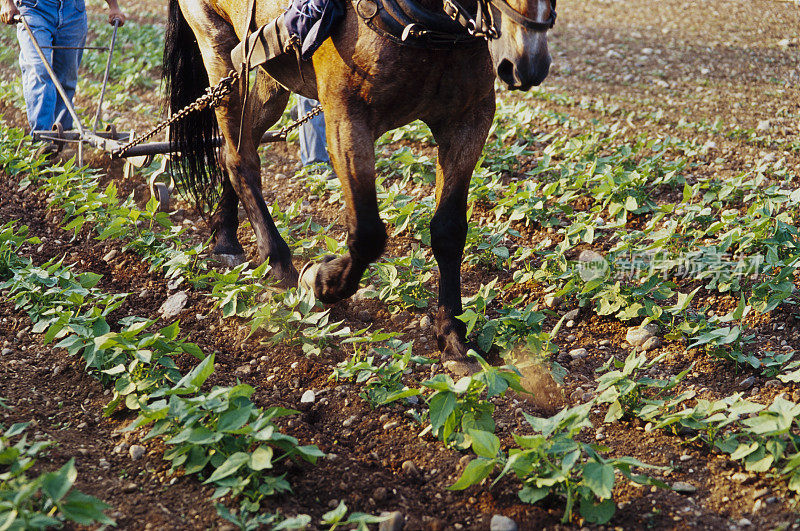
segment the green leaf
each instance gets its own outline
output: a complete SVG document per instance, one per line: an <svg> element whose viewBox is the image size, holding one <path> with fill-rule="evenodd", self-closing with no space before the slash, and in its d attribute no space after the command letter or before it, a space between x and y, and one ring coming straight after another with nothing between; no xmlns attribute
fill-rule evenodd
<svg viewBox="0 0 800 531"><path fill-rule="evenodd" d="M249 467L256 471L272 468L272 459L274 451L272 447L264 445L257 448L252 454L250 458Z"/></svg>
<svg viewBox="0 0 800 531"><path fill-rule="evenodd" d="M607 523L613 516L616 510L616 507L614 501L610 499L597 503L595 503L592 499L583 497L581 500L579 509L580 513L588 522L601 525Z"/></svg>
<svg viewBox="0 0 800 531"><path fill-rule="evenodd" d="M59 508L64 516L68 519L82 525L90 525L97 522L108 525L116 525L116 522L102 512L111 507L96 498L75 490L70 492L63 502L59 504Z"/></svg>
<svg viewBox="0 0 800 531"><path fill-rule="evenodd" d="M431 399L429 403L430 415L430 420L432 428L435 432L444 425L448 418L454 410L456 402L456 394L450 391L438 391Z"/></svg>
<svg viewBox="0 0 800 531"><path fill-rule="evenodd" d="M523 503L534 504L544 498L550 493L550 489L546 487L537 487L525 486L519 491L518 495L521 501L525 502Z"/></svg>
<svg viewBox="0 0 800 531"><path fill-rule="evenodd" d="M488 460L480 457L469 462L461 476L456 483L449 487L450 490L462 490L470 486L480 482L489 476L496 464L496 460L492 459Z"/></svg>
<svg viewBox="0 0 800 531"><path fill-rule="evenodd" d="M487 459L492 459L496 458L500 448L500 441L498 437L492 433L480 430L470 429L469 428L468 433L472 440L472 449L478 457L483 457Z"/></svg>
<svg viewBox="0 0 800 531"><path fill-rule="evenodd" d="M599 499L610 499L615 481L614 467L606 464L594 462L589 462L584 466L583 473L583 483L592 490L592 491Z"/></svg>
<svg viewBox="0 0 800 531"><path fill-rule="evenodd" d="M218 481L234 474L244 465L250 460L250 456L246 453L242 452L236 452L229 457L222 465L215 470L212 474L203 484L206 484Z"/></svg>
<svg viewBox="0 0 800 531"><path fill-rule="evenodd" d="M342 499L336 508L330 511L323 514L322 519L322 523L327 525L339 523L345 516L347 512L347 507Z"/></svg>
<svg viewBox="0 0 800 531"><path fill-rule="evenodd" d="M59 502L63 498L73 485L77 477L77 471L74 463L74 459L70 459L66 464L61 467L58 471L45 474L42 479L42 492L55 502Z"/></svg>
<svg viewBox="0 0 800 531"><path fill-rule="evenodd" d="M188 373L176 384L175 388L186 388L190 387L195 388L199 388L213 372L214 368L214 354L211 353L193 369Z"/></svg>

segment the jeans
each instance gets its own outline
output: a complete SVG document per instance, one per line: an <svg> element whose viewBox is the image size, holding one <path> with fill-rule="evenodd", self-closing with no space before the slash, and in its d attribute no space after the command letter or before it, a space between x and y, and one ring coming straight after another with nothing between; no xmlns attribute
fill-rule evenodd
<svg viewBox="0 0 800 531"><path fill-rule="evenodd" d="M52 49L43 47L83 47L86 41L87 29L87 19L84 0L19 0L19 10L28 23L35 38L71 102L77 85L78 69L83 53L83 49ZM17 35L20 46L19 60L22 73L23 93L26 104L28 121L32 130L50 130L55 122L60 122L65 130L73 128L73 120L31 41L31 37L20 22L17 26Z"/></svg>
<svg viewBox="0 0 800 531"><path fill-rule="evenodd" d="M299 132L300 154L301 162L304 166L319 162L329 162L329 156L327 150L325 124L324 114L321 113L302 125ZM319 102L298 95L298 101L297 105L298 113L298 117L302 118L306 113L311 111Z"/></svg>

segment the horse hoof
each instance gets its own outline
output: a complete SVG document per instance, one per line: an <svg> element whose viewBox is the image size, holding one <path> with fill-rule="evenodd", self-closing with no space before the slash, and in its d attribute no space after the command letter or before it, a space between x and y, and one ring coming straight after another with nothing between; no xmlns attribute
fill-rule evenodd
<svg viewBox="0 0 800 531"><path fill-rule="evenodd" d="M299 287L306 289L314 293L317 273L321 264L312 262L307 262L301 270L298 283Z"/></svg>
<svg viewBox="0 0 800 531"><path fill-rule="evenodd" d="M215 254L216 259L224 265L230 268L234 268L246 262L244 254Z"/></svg>
<svg viewBox="0 0 800 531"><path fill-rule="evenodd" d="M481 371L481 367L479 363L475 361L463 360L451 360L443 362L444 367L456 376L468 376L477 373Z"/></svg>

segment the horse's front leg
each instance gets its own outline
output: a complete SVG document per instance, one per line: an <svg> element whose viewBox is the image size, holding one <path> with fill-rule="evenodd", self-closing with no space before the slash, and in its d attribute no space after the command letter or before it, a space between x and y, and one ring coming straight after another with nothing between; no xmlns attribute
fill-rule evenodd
<svg viewBox="0 0 800 531"><path fill-rule="evenodd" d="M301 277L301 284L313 290L317 298L326 303L336 302L352 295L357 291L360 280L368 265L383 253L387 236L385 227L380 218L377 203L375 184L374 134L371 128L359 120L355 113L348 113L344 104L339 105L333 104L329 113L326 107L326 121L328 145L332 164L340 180L346 203L346 224L348 231L347 245L349 250L344 256L328 257L321 263L307 265Z"/></svg>
<svg viewBox="0 0 800 531"><path fill-rule="evenodd" d="M440 271L438 308L435 323L435 334L445 367L458 374L473 372L480 367L467 357L466 324L456 317L462 313L461 292L461 266L467 231L467 199L470 180L485 143L494 113L494 95L474 108L462 113L452 120L429 124L438 146L436 189L436 210L430 224L432 249Z"/></svg>

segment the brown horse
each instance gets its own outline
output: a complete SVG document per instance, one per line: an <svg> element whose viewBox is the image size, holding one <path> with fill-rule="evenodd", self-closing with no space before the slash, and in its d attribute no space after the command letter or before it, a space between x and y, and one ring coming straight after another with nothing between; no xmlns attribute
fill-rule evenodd
<svg viewBox="0 0 800 531"><path fill-rule="evenodd" d="M299 278L288 247L279 234L262 197L258 140L282 116L291 91L320 101L324 108L329 152L345 198L348 253L305 268L302 281L312 287L318 299L329 304L353 295L368 265L383 253L387 235L376 200L374 142L384 133L418 119L428 124L437 144L436 209L430 224L432 250L440 270L438 309L434 330L443 359L453 371L462 372L469 366L464 323L455 317L462 313L460 271L467 230L467 198L469 182L484 145L495 111L495 74L511 89L526 90L546 79L550 64L546 32L555 20L555 0L467 0L464 11L478 14L478 29L488 30L487 38L460 43L443 50L405 46L386 39L369 28L346 0L345 20L299 70L295 55L289 54L275 58L259 69L251 94L246 100L236 91L213 112L200 113L172 128L173 138L181 145L182 163L190 182L207 204L217 201L208 194L222 186L218 205L210 221L214 236L214 253L239 256L244 252L237 238L238 203L241 199L257 238L259 259L268 260L276 279L293 286ZM257 28L282 14L286 0L259 0L250 14L248 0L171 0L165 52L165 75L172 110L187 104L234 69L229 53L244 38L246 23L251 16ZM429 11L443 10L442 0L418 0ZM210 141L218 132L225 138L218 154ZM240 122L245 133L239 140Z"/></svg>

